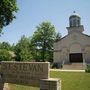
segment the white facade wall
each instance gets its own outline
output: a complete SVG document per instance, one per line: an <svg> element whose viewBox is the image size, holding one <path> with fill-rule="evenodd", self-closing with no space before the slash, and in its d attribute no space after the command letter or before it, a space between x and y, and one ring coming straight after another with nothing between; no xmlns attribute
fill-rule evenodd
<svg viewBox="0 0 90 90"><path fill-rule="evenodd" d="M83 59L84 59L88 62L90 62L90 37L86 35L79 32L73 32L69 34L57 42L54 43L54 62L64 62L62 61L67 62L69 62L69 54L72 53L82 53L83 55Z"/></svg>

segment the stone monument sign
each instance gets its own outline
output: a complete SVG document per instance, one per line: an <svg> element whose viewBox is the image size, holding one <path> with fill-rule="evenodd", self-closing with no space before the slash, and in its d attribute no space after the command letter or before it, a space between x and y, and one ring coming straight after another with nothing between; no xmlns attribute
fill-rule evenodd
<svg viewBox="0 0 90 90"><path fill-rule="evenodd" d="M1 73L3 74L3 78L4 82L9 83L20 84L25 85L36 86L40 86L40 79L48 79L49 77L49 63L47 62L42 63L44 62L11 62L7 61L9 62L5 61L7 62L1 62Z"/></svg>

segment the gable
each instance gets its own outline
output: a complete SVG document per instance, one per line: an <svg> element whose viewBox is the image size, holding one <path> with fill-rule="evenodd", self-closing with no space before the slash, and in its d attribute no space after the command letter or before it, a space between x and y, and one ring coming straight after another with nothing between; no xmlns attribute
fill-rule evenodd
<svg viewBox="0 0 90 90"><path fill-rule="evenodd" d="M82 46L90 45L90 36L86 35L82 33L77 32L73 32L69 34L60 39L59 41L55 42L54 47L58 49L62 48L69 47L73 44L76 44L77 43L81 45Z"/></svg>

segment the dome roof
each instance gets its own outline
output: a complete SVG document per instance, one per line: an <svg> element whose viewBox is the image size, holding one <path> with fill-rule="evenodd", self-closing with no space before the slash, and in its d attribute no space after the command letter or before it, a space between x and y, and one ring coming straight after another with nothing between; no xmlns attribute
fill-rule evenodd
<svg viewBox="0 0 90 90"><path fill-rule="evenodd" d="M70 19L72 17L79 17L80 19L80 15L74 11L73 14L70 15Z"/></svg>

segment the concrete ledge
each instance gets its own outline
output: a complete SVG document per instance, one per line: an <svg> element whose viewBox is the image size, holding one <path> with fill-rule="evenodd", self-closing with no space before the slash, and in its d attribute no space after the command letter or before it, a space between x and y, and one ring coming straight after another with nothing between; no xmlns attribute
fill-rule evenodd
<svg viewBox="0 0 90 90"><path fill-rule="evenodd" d="M6 84L5 82L3 90L10 90L7 82Z"/></svg>
<svg viewBox="0 0 90 90"><path fill-rule="evenodd" d="M61 90L61 83L60 79L54 78L51 78L47 79L41 79L40 82L40 90Z"/></svg>

